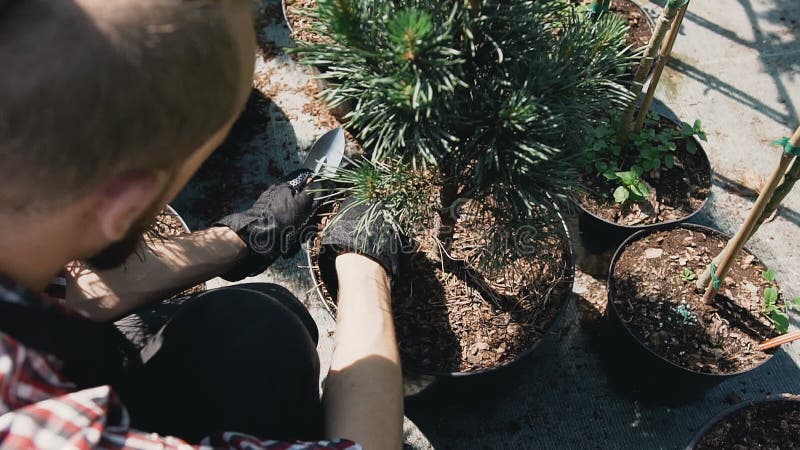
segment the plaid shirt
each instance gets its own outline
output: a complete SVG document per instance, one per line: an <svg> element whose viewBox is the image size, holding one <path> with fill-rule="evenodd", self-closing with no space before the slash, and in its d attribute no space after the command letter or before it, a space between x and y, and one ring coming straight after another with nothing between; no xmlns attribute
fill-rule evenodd
<svg viewBox="0 0 800 450"><path fill-rule="evenodd" d="M62 363L56 357L27 348L20 342L0 332L0 446L4 449L27 449L31 448L64 449L180 449L209 448L305 450L314 449L360 450L359 445L347 440L308 442L284 442L265 440L234 432L224 433L204 439L200 446L191 445L178 438L162 436L130 428L128 412L110 386L100 386L78 391L73 383L61 374ZM38 309L57 309L74 315L63 303L53 299L36 295L11 281L0 277L0 301ZM63 283L59 282L47 289L49 295L56 295Z"/></svg>

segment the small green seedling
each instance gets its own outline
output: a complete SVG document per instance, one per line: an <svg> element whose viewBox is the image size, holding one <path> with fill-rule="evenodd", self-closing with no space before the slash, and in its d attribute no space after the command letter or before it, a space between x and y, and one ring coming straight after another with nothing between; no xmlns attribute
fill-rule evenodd
<svg viewBox="0 0 800 450"><path fill-rule="evenodd" d="M696 136L701 140L705 142L707 141L707 133L703 130L701 121L698 118L691 127L688 123L684 123L681 130L681 134L686 140L686 146L687 152L693 155L697 153L698 147L695 141L689 137Z"/></svg>
<svg viewBox="0 0 800 450"><path fill-rule="evenodd" d="M775 276L775 272L771 270L767 270L762 275L763 279L771 284L764 290L764 306L763 313L769 320L773 322L778 330L782 333L788 333L789 321L788 310L792 309L796 310L800 310L800 297L796 298L792 301L787 303L780 301L780 291L774 286Z"/></svg>
<svg viewBox="0 0 800 450"><path fill-rule="evenodd" d="M617 181L620 185L615 190L613 194L615 201L621 204L630 201L640 202L647 198L650 192L648 187L641 179L641 172L637 167L631 170L624 172L607 172L603 175L610 181Z"/></svg>
<svg viewBox="0 0 800 450"><path fill-rule="evenodd" d="M693 136L705 141L707 137L698 119L692 124L685 123L678 129L667 127L659 127L660 116L654 113L647 116L645 128L640 132L630 134L628 144L623 148L618 141L616 130L619 125L619 117L594 127L589 135L583 163L584 170L588 173L602 174L610 181L618 185L613 192L614 201L621 204L628 202L642 202L649 196L649 189L641 178L645 174L658 178L662 170L674 169L676 162L675 154L678 142L685 142L688 154L697 154L698 148Z"/></svg>
<svg viewBox="0 0 800 450"><path fill-rule="evenodd" d="M687 283L690 282L695 281L697 278L697 274L689 268L684 268L682 273L681 276L681 280Z"/></svg>

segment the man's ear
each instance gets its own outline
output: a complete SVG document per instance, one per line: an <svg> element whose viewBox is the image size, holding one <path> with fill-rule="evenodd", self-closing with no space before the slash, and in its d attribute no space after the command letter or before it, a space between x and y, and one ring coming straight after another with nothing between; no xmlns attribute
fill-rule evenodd
<svg viewBox="0 0 800 450"><path fill-rule="evenodd" d="M94 214L96 215L97 222L104 239L110 242L115 242L125 237L128 232L144 212L150 211L154 202L160 199L166 179L165 173L147 172L123 174L107 181L97 190Z"/></svg>

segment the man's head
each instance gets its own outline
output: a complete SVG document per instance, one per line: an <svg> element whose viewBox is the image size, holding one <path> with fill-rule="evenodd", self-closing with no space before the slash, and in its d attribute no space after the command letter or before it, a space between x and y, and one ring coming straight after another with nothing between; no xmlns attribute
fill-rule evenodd
<svg viewBox="0 0 800 450"><path fill-rule="evenodd" d="M248 96L253 65L254 41L249 0L0 0L0 219L0 223L58 221L63 228L80 227L84 235L64 238L76 240L73 257L88 257L138 231L177 192L224 137Z"/></svg>

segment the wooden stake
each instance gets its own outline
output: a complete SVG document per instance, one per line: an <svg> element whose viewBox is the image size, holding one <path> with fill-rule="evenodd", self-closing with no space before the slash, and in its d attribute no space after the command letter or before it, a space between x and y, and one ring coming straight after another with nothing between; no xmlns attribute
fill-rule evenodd
<svg viewBox="0 0 800 450"><path fill-rule="evenodd" d="M755 213L760 201L763 202L761 211L751 224L751 228L744 239L745 243L749 240L766 218L766 214L770 209L774 211L777 207L776 201L780 202L791 189L800 176L800 163L796 158L782 153L779 165L760 194L748 218L749 221ZM723 260L734 250L734 239L730 240L721 253L715 257L712 263L720 268ZM696 289L700 291L707 290L711 279L710 269L706 268L696 282ZM800 143L800 126L790 139L790 145L797 147ZM793 180L791 180L786 170L791 164ZM784 177L786 174L786 179L783 184L778 185ZM765 197L766 191L771 191L769 198ZM722 280L718 272L717 277Z"/></svg>
<svg viewBox="0 0 800 450"><path fill-rule="evenodd" d="M755 231L759 221L768 204L774 195L790 164L794 162L795 157L784 152L777 167L771 176L767 184L759 195L749 215L734 237L730 240L721 254L721 260L714 275L720 280L724 280L733 262L741 249ZM703 299L707 303L711 303L716 295L717 291L713 282L709 282ZM800 126L790 140L790 145L795 146L800 145Z"/></svg>
<svg viewBox="0 0 800 450"><path fill-rule="evenodd" d="M643 129L644 123L651 106L654 96L657 87L678 35L688 6L688 1L678 12L676 17L673 22L669 31L669 34L660 51L660 58L655 68L644 99L640 107L634 128L634 132L639 132Z"/></svg>
<svg viewBox="0 0 800 450"><path fill-rule="evenodd" d="M783 181L779 186L775 194L759 220L758 226L760 225L765 221L770 218L785 197L791 190L800 177L800 160L795 159L795 161L788 170Z"/></svg>
<svg viewBox="0 0 800 450"><path fill-rule="evenodd" d="M800 339L800 331L794 331L765 341L758 345L758 350L763 351L767 350L783 345L787 344Z"/></svg>
<svg viewBox="0 0 800 450"><path fill-rule="evenodd" d="M679 0L668 0L654 32L649 42L644 55L636 72L631 87L634 98L625 111L622 118L618 132L618 139L622 142L626 142L628 134L633 130L634 123L634 116L644 85L656 56L672 23L676 16L679 9L678 4Z"/></svg>

